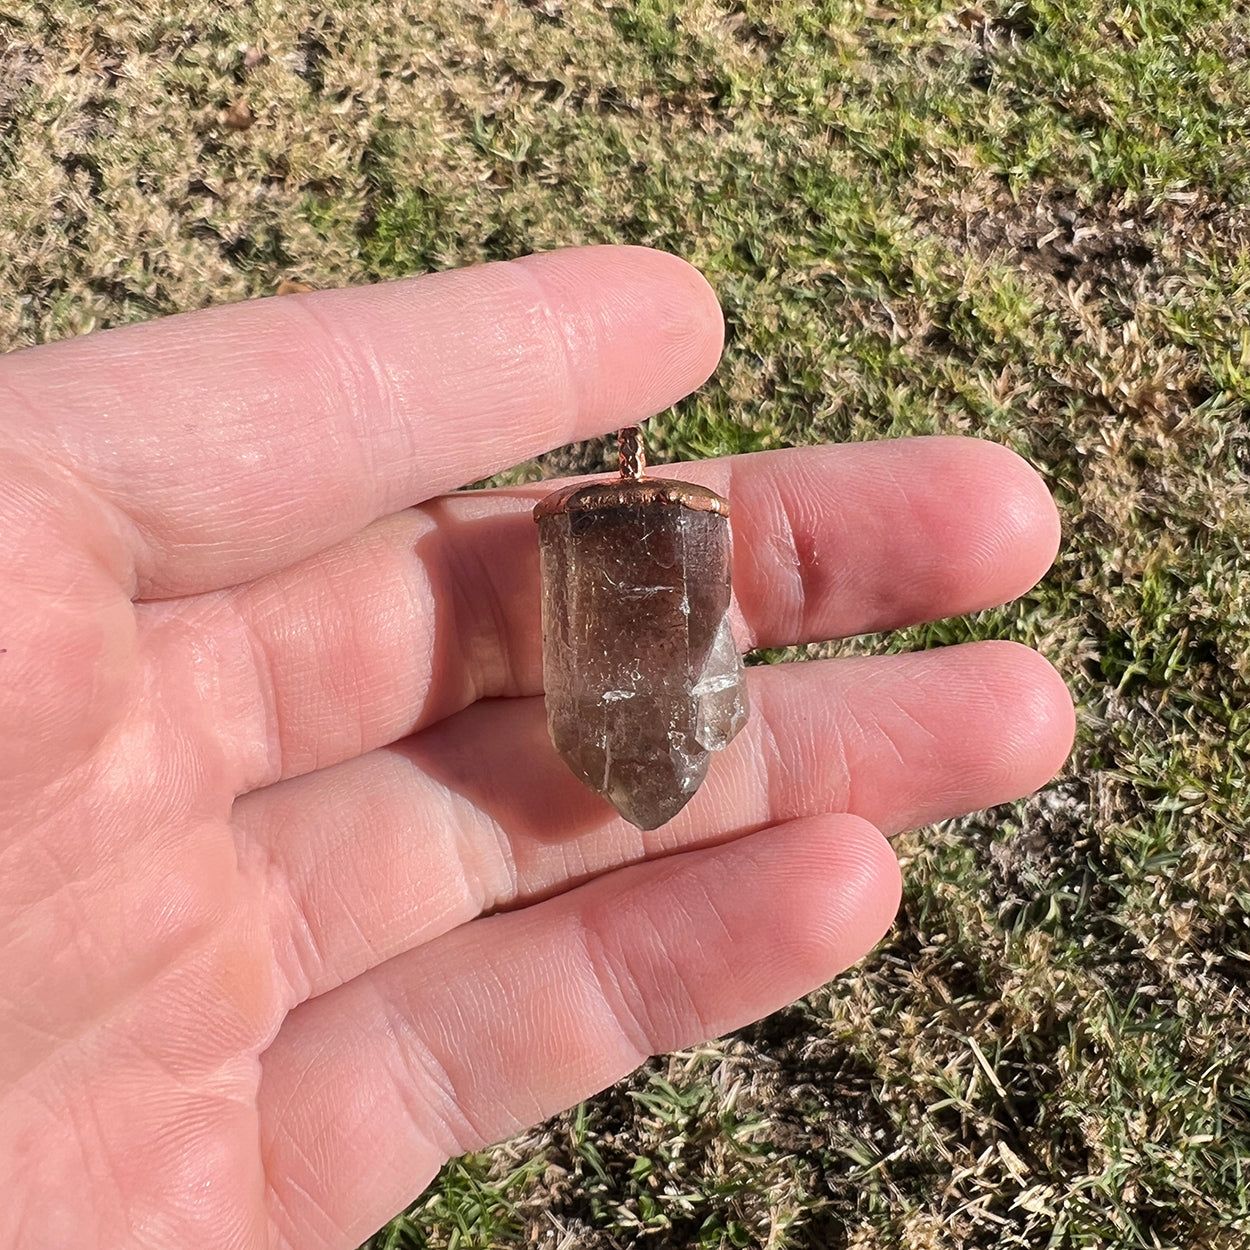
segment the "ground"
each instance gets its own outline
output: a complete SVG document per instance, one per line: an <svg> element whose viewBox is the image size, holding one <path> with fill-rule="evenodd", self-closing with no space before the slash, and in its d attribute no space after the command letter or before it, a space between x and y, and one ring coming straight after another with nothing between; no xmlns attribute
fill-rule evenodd
<svg viewBox="0 0 1250 1250"><path fill-rule="evenodd" d="M1008 443L1043 472L1064 512L1064 550L1046 582L1019 602L978 616L821 648L835 654L1007 636L1040 648L1065 673L1080 707L1079 744L1063 776L1036 798L903 837L906 895L895 929L864 966L751 1030L669 1058L520 1140L450 1165L425 1197L371 1243L376 1247L959 1247L1250 1247L1250 875L1245 864L1250 728L1250 14L1241 4L1182 0L849 3L842 0L378 0L315 8L276 0L97 6L74 0L0 3L0 348L274 291L282 280L331 287L594 240L645 243L683 254L708 274L727 310L728 352L714 380L652 428L656 459L947 430ZM603 462L595 444L516 469L514 477Z"/></svg>

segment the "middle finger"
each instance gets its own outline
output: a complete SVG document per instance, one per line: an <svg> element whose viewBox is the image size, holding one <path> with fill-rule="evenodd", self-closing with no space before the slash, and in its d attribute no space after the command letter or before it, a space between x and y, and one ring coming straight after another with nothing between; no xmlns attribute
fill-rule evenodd
<svg viewBox="0 0 1250 1250"><path fill-rule="evenodd" d="M159 637L161 614L174 614L180 638L188 626L214 638L214 653L228 658L230 677L217 682L223 706L239 710L247 725L218 735L215 742L242 744L233 771L240 792L352 758L450 715L479 698L538 694L541 684L537 531L529 512L551 483L513 490L462 492L377 522L347 543L249 585L171 606L146 605ZM731 498L737 633L743 647L786 645L891 628L989 607L1019 595L1043 575L1059 540L1056 510L1038 475L1004 447L971 438L922 438L788 450L663 468L657 471L708 485ZM257 720L265 721L266 760L256 764Z"/></svg>

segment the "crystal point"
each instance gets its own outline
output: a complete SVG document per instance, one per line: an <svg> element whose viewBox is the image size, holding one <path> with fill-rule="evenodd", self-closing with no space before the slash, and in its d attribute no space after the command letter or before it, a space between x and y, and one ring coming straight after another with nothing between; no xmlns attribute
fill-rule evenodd
<svg viewBox="0 0 1250 1250"><path fill-rule="evenodd" d="M707 773L711 753L727 746L746 720L747 706L741 663L728 621L730 598L730 538L726 505L710 491L662 479L642 479L584 486L550 497L537 507L542 562L544 669L548 722L552 741L573 772L635 826L648 830L670 821L693 796Z"/></svg>

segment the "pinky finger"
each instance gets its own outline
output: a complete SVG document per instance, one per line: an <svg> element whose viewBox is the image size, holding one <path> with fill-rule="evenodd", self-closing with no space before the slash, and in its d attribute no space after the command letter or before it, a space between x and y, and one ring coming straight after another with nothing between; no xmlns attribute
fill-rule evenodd
<svg viewBox="0 0 1250 1250"><path fill-rule="evenodd" d="M676 1049L746 1024L802 996L866 955L890 925L899 901L899 872L889 845L874 827L851 815L799 819L724 845L631 866L523 910L474 921L297 1008L265 1055L261 1091L262 1138L271 1196L275 1245L352 1248L414 1197L448 1157L509 1136L625 1076L650 1054Z"/></svg>

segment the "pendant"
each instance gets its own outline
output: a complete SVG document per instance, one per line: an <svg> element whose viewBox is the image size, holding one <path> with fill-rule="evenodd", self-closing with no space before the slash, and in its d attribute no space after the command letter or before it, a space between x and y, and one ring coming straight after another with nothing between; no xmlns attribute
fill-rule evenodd
<svg viewBox="0 0 1250 1250"><path fill-rule="evenodd" d="M558 753L586 786L604 797L629 823L647 831L668 822L692 798L706 776L712 752L724 749L746 722L748 707L741 660L729 624L731 551L728 502L710 489L669 479L646 477L640 431L634 426L620 432L620 478L567 487L541 500L533 512L539 527L542 588L543 669L549 733Z"/></svg>

